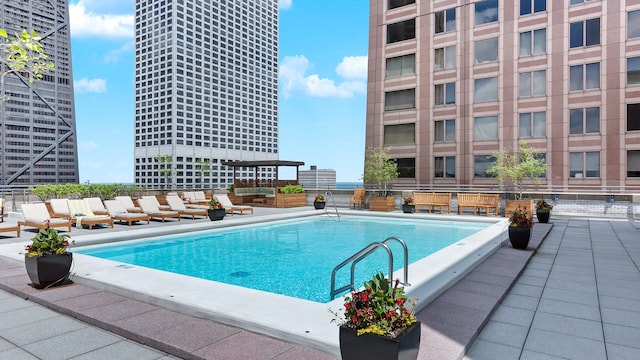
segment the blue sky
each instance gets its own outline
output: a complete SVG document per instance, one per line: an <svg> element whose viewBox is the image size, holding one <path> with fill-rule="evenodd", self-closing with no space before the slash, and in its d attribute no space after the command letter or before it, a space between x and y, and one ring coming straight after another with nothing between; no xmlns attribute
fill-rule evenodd
<svg viewBox="0 0 640 360"><path fill-rule="evenodd" d="M280 82L279 117L280 159L306 162L303 170L312 165L336 170L338 181L360 181L363 169L366 105L366 61L368 42L369 0L279 0L280 12L280 33L279 78ZM71 29L79 158L80 181L96 183L133 182L134 48L134 0L70 0Z"/></svg>

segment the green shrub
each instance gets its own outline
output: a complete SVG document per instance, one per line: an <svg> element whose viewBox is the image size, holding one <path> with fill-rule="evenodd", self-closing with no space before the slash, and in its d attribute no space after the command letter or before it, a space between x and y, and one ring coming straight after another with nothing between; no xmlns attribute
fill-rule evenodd
<svg viewBox="0 0 640 360"><path fill-rule="evenodd" d="M294 185L290 184L281 188L280 191L283 194L290 194L303 193L306 191L299 185Z"/></svg>

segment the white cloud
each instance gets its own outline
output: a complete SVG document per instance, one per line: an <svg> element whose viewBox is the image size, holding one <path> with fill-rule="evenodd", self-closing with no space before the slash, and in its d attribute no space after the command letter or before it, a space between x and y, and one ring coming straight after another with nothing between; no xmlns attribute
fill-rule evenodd
<svg viewBox="0 0 640 360"><path fill-rule="evenodd" d="M292 0L278 0L278 5L280 10L285 10L291 8L292 4Z"/></svg>
<svg viewBox="0 0 640 360"><path fill-rule="evenodd" d="M351 98L357 93L366 93L366 82L359 80L351 80L363 78L361 74L362 70L358 65L362 60L355 59L360 57L346 57L343 61L336 69L339 74L348 80L337 84L334 80L327 78L322 78L317 74L305 75L310 67L308 59L303 55L284 57L279 69L279 77L285 98L288 98L292 93L300 91L309 96L316 97L328 97ZM364 78L366 79L366 60L365 62Z"/></svg>
<svg viewBox="0 0 640 360"><path fill-rule="evenodd" d="M111 51L104 55L104 59L105 63L112 64L118 63L120 59L123 54L129 58L134 49L134 41L129 41L119 48Z"/></svg>
<svg viewBox="0 0 640 360"><path fill-rule="evenodd" d="M349 57L344 57L342 62L336 67L336 72L344 78L349 79L367 79L368 57L366 56L347 56Z"/></svg>
<svg viewBox="0 0 640 360"><path fill-rule="evenodd" d="M85 151L92 151L96 150L100 148L100 145L94 141L90 141L86 142L83 142L78 144L80 150Z"/></svg>
<svg viewBox="0 0 640 360"><path fill-rule="evenodd" d="M123 14L117 15L96 13L87 9L87 5L91 2L87 0L80 0L75 4L70 4L69 6L71 33L72 37L93 37L116 38L132 38L134 34L134 18L133 14Z"/></svg>
<svg viewBox="0 0 640 360"><path fill-rule="evenodd" d="M74 91L77 93L87 93L89 92L102 93L106 91L106 80L98 78L92 79L82 78L82 79L74 81Z"/></svg>

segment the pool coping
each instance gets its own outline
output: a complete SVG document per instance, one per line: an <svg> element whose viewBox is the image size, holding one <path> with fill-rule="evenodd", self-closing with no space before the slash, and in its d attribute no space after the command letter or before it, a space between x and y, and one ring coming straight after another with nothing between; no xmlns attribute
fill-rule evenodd
<svg viewBox="0 0 640 360"><path fill-rule="evenodd" d="M131 266L114 265L114 262L94 258L77 254L74 281L80 284L107 291L190 315L209 319L335 354L339 353L338 346L338 334L332 321L333 317L329 309L339 313L342 307L342 299L337 299L327 305L210 281L163 272L160 278L156 270L137 268L138 277L131 276ZM461 252L465 261L449 266L443 266L440 271L435 271L432 262L421 260L410 266L410 274L420 273L427 276L419 281L409 275L412 286L407 287L407 293L422 300L417 310L421 309L501 247L506 218L483 218L468 216L450 216L413 214L415 218L433 219L443 221L465 221L494 223L492 231L500 230L500 236L490 239L488 247L473 239L465 238L465 244L457 246L451 253L445 252L439 261L452 256L454 252ZM193 223L184 225L142 230L145 237L212 228L210 223ZM273 215L247 218L245 222L253 224L263 221L280 220L295 217L318 215L313 211L302 211L295 214ZM114 234L103 233L75 237L77 243L92 244L101 243L113 238ZM341 213L363 216L407 217L400 214L387 214L341 211ZM124 237L135 238L136 231L126 231ZM240 221L228 225L220 223L217 227L241 225ZM265 306L265 298L279 306ZM393 276L402 278L398 270ZM285 320L276 324L273 319ZM257 295L262 300L255 304ZM234 314L229 314L229 309L234 309ZM211 309L216 309L216 313L211 313ZM16 255L16 259L23 259Z"/></svg>

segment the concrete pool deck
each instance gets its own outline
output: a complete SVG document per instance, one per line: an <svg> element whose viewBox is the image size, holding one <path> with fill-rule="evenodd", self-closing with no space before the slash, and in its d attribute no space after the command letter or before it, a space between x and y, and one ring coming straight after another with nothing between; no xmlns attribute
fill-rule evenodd
<svg viewBox="0 0 640 360"><path fill-rule="evenodd" d="M131 299L84 285L77 284L39 292L29 287L23 264L14 260L0 258L0 288L30 300L26 301L12 295L0 293L4 306L0 311L0 352L0 358L17 358L9 354L35 355L41 359L66 358L70 342L87 358L97 358L100 351L113 357L119 348L134 348L149 355L141 358L161 358L163 354L121 339L113 334L118 334L182 358L245 359L332 359L338 356L214 322L180 314L155 305ZM524 342L519 351L513 342L505 346L495 332L505 320L503 316L515 306L507 304L513 296L530 307L533 301L521 293L531 285L511 287L521 271L526 268L523 278L528 284L544 273L534 272L528 276L526 264L533 256L534 252L513 250L508 245L502 247L462 280L417 314L423 325L420 359L458 359L470 348L468 359L495 358L516 359L520 357L496 356L494 349L513 350L504 354L537 354L548 354L549 349ZM536 245L550 229L549 238L553 240L548 250L541 248L560 259L562 246L556 247L566 236L567 228L576 228L581 236L571 238L569 250L578 242L598 240L603 236L599 228L616 228L616 239L628 241L636 240L634 252L620 261L627 263L631 254L636 264L635 272L626 273L622 281L637 281L638 242L639 236L636 223L628 222L576 220L551 218L556 227L540 224L535 226L531 246ZM72 337L79 327L90 329L98 339L91 341L84 336ZM69 314L87 323L80 325L74 320L64 317L35 304L43 304L62 314ZM565 284L538 280L542 292ZM55 324L39 339L35 334L42 333L42 320ZM624 295L636 296L630 288L628 293L612 294L613 298ZM60 343L54 349L44 345L43 341L56 344L55 339ZM527 329L533 331L539 324L534 320ZM636 319L640 316L636 309L630 316ZM74 322L72 330L63 324ZM620 303L633 304L633 298ZM523 325L521 316L513 316ZM38 351L41 347L49 349L43 353ZM479 331L488 322L485 332ZM554 274L552 266L547 277ZM497 307L494 318L489 317ZM606 284L606 277L598 284ZM109 333L97 329L101 328L113 332ZM93 231L111 231L111 228ZM479 335L478 339L473 347L473 340ZM617 345L623 339L612 342ZM615 282L614 287L623 286ZM497 308L503 298L503 305ZM640 295L635 301L640 303ZM119 358L132 358L126 355Z"/></svg>

